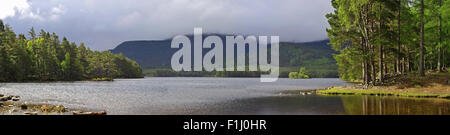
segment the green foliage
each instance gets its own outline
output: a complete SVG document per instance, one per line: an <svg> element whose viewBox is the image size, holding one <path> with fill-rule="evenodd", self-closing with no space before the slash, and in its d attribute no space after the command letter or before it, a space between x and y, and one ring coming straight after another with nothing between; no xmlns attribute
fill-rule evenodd
<svg viewBox="0 0 450 135"><path fill-rule="evenodd" d="M70 54L68 53L67 52L65 56L65 60L63 60L62 64L61 62L62 71L68 71L70 63Z"/></svg>
<svg viewBox="0 0 450 135"><path fill-rule="evenodd" d="M139 77L143 77L142 71L139 65L134 61L130 59L122 55L124 54L118 54L120 55L115 55L114 59L114 63L116 64L118 71L116 77L122 78Z"/></svg>
<svg viewBox="0 0 450 135"><path fill-rule="evenodd" d="M129 78L142 77L142 71L139 65L135 62L121 55L115 55L107 51L103 52L93 51L85 47L82 42L78 47L76 43L71 43L64 37L61 42L55 33L51 33L41 30L37 36L33 27L28 33L31 39L27 39L23 34L17 36L8 25L3 24L2 20L0 20L0 82L29 81L50 81L63 80L70 81L97 78L110 78L105 80L109 80L113 78Z"/></svg>
<svg viewBox="0 0 450 135"><path fill-rule="evenodd" d="M340 53L334 55L338 66L339 75L342 79L354 81L362 80L364 84L376 84L383 81L386 76L426 70L445 70L450 63L449 37L449 26L450 19L449 15L450 4L449 0L385 0L381 1L377 0L331 0L332 5L335 9L334 12L326 15L331 28L326 30L330 39L330 46ZM420 62L421 57L424 57L423 62ZM422 32L421 30L422 24L424 24Z"/></svg>
<svg viewBox="0 0 450 135"><path fill-rule="evenodd" d="M292 79L310 79L309 74L308 76L308 72L305 67L301 67L299 71L300 72L290 72L289 74L289 78Z"/></svg>
<svg viewBox="0 0 450 135"><path fill-rule="evenodd" d="M310 70L308 76L316 78L334 78L338 77L337 67L335 59L333 58L333 54L337 52L327 46L328 41L321 41L319 42L312 42L312 44L306 44L284 43L280 43L280 77L289 77L289 73L294 72L298 72L299 67L304 67Z"/></svg>
<svg viewBox="0 0 450 135"><path fill-rule="evenodd" d="M289 74L289 78L292 79L297 79L298 77L298 72L290 72Z"/></svg>

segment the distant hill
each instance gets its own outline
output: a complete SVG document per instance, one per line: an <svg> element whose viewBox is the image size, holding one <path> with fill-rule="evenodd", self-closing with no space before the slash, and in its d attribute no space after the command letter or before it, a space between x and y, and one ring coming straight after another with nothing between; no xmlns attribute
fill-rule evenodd
<svg viewBox="0 0 450 135"><path fill-rule="evenodd" d="M170 67L170 63L172 55L178 50L170 48L171 40L162 40L160 41L127 41L122 43L112 50L111 51L111 52L116 54L121 53L125 56L133 60L134 60L142 66L140 67L147 68L155 68Z"/></svg>
<svg viewBox="0 0 450 135"><path fill-rule="evenodd" d="M302 43L280 42L280 71L282 77L286 77L289 72L296 71L302 66L306 67L311 73L313 77L338 77L336 63L332 55L335 51L328 45L329 40L321 40L312 42ZM165 40L132 41L125 41L110 51L113 53L123 53L127 57L136 61L145 69L165 68L169 68L171 67L170 63L172 55L179 49L170 49L171 39ZM203 37L214 35L221 37L225 43L225 34L208 34ZM193 35L188 35L192 43L193 41ZM205 54L209 49L204 49Z"/></svg>

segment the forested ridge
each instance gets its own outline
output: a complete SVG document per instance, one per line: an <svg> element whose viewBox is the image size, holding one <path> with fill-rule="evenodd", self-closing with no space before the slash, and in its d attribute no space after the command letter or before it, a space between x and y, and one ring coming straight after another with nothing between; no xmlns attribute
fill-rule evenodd
<svg viewBox="0 0 450 135"><path fill-rule="evenodd" d="M176 72L172 70L170 65L171 57L178 49L176 48L170 48L171 39L167 39L165 40L139 41L127 41L122 43L110 51L117 54L122 53L127 57L138 62L141 66L145 75L155 77L235 77L260 77L260 72L214 72ZM332 54L336 53L328 44L330 40L320 40L316 41L299 43L287 42L280 42L280 77L287 78L290 72L298 72L300 67L305 67L309 72L309 76L313 78L338 78L337 66ZM232 34L208 34L210 35L219 36L225 41L225 36ZM202 52L206 54L210 49L204 48ZM193 37L188 35L191 39Z"/></svg>
<svg viewBox="0 0 450 135"><path fill-rule="evenodd" d="M0 82L13 82L36 81L70 81L105 78L109 80L113 78L134 78L143 76L140 66L136 62L125 57L121 54L113 54L108 51L94 51L89 49L81 42L78 46L75 42L71 42L65 37L61 40L55 33L51 33L42 30L37 34L32 27L28 33L28 38L23 34L16 35L16 34L9 25L5 24L0 19Z"/></svg>
<svg viewBox="0 0 450 135"><path fill-rule="evenodd" d="M335 9L333 13L327 14L326 16L331 27L327 30L331 46L340 53L334 56L338 64L339 75L342 79L355 81L360 80L366 85L373 85L382 84L385 78L403 74L417 74L424 77L426 72L446 72L447 68L450 63L449 55L450 49L449 45L450 13L450 0L331 0L332 5Z"/></svg>

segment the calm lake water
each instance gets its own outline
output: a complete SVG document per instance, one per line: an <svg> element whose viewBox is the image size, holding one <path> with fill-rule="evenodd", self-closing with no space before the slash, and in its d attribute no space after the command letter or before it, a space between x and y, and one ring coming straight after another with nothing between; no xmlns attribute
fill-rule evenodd
<svg viewBox="0 0 450 135"><path fill-rule="evenodd" d="M143 79L117 79L113 82L92 82L88 81L43 83L0 83L0 94L20 95L23 102L51 104L60 104L73 109L80 109L92 111L98 111L105 110L110 114L216 114L253 114L257 115L294 114L446 114L450 114L450 100L422 99L415 99L388 97L358 96L331 96L309 95L305 96L278 94L287 90L302 90L319 89L334 86L350 85L338 79L312 79L302 80L280 79L274 83L261 83L258 78L145 78Z"/></svg>

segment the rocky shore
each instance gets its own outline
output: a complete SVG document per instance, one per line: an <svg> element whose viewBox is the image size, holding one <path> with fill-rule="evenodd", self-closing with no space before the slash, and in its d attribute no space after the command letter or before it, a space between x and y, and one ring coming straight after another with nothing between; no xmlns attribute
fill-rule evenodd
<svg viewBox="0 0 450 135"><path fill-rule="evenodd" d="M80 110L73 110L66 107L62 105L36 104L30 103L20 101L21 97L16 95L8 95L0 94L0 115L107 115L106 111L96 112L91 112Z"/></svg>

